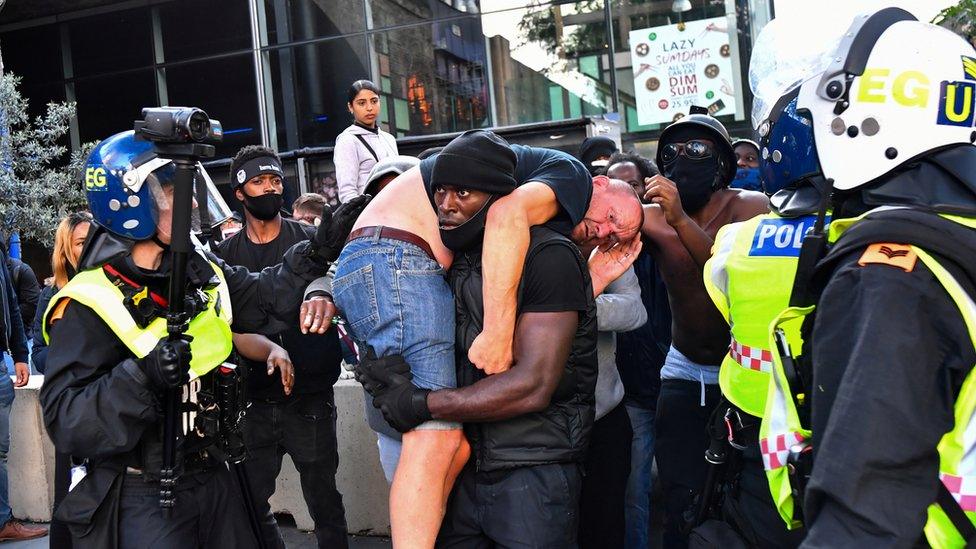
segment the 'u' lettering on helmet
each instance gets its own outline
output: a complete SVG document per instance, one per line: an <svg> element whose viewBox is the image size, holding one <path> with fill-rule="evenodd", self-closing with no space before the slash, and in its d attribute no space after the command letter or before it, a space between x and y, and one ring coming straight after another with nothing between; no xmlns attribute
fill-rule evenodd
<svg viewBox="0 0 976 549"><path fill-rule="evenodd" d="M969 127L973 125L974 119L974 97L976 97L976 83L970 82L956 82L942 81L940 94L941 98L937 119L937 124Z"/></svg>

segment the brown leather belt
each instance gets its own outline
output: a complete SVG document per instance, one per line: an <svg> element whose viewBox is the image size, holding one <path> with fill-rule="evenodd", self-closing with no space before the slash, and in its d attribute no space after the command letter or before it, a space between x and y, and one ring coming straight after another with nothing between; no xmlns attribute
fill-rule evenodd
<svg viewBox="0 0 976 549"><path fill-rule="evenodd" d="M363 238L386 238L414 244L423 250L432 260L436 261L432 250L427 242L422 238L410 232L389 227L379 226L361 227L351 232L347 238L347 243L353 240Z"/></svg>

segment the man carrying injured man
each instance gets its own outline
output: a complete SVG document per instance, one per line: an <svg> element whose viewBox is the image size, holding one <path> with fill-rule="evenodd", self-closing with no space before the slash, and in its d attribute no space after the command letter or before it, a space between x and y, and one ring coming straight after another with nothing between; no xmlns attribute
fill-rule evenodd
<svg viewBox="0 0 976 549"><path fill-rule="evenodd" d="M444 274L453 261L452 249L464 249L484 237L484 329L474 340L468 352L470 362L491 375L511 367L517 291L528 246L530 226L543 225L564 236L575 233L610 245L631 240L639 230L641 212L637 198L625 184L593 186L586 170L578 161L559 151L512 145L487 130L472 130L456 138L440 154L427 159L392 182L360 217L338 262L332 293L362 351L370 347L380 356L401 355L410 364L414 385L426 389L452 388L457 386L454 363L455 304ZM416 422L420 427L404 434L401 458L394 477L390 503L394 543L399 547L433 547L453 481L467 460L469 449L458 422L429 422L429 417ZM491 198L463 225L439 224L430 181L449 176L452 181L466 181L467 188L491 194ZM396 439L380 434L381 455L400 451Z"/></svg>

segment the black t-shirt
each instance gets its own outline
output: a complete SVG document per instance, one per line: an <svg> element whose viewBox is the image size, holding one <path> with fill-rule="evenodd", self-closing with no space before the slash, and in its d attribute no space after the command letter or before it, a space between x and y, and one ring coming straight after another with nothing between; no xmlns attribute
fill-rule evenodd
<svg viewBox="0 0 976 549"><path fill-rule="evenodd" d="M533 255L526 265L523 275L519 308L519 313L542 312L585 311L588 305L586 297L586 285L576 257L573 251L566 246L558 245L548 245Z"/></svg>
<svg viewBox="0 0 976 549"><path fill-rule="evenodd" d="M560 206L558 214L544 226L568 237L573 228L582 221L589 206L592 193L592 178L583 164L569 154L556 150L514 144L510 146L518 158L514 177L518 186L533 181L545 184L552 189ZM420 168L424 183L431 195L430 178L437 155L433 155L421 161Z"/></svg>
<svg viewBox="0 0 976 549"><path fill-rule="evenodd" d="M277 238L265 244L257 244L248 239L245 228L217 244L214 254L233 265L243 266L251 271L259 271L265 267L275 265L281 262L286 251L296 243L310 239L315 233L315 228L289 219L282 218L281 230Z"/></svg>
<svg viewBox="0 0 976 549"><path fill-rule="evenodd" d="M271 322L264 334L287 350L295 367L295 383L292 394L306 394L327 390L338 380L341 352L336 330L332 329L324 335L302 334L297 325L288 325L278 322ZM286 251L295 244L309 239L315 234L315 228L283 217L279 236L266 244L257 244L248 239L245 228L217 245L215 254L232 265L240 265L254 272L280 263ZM243 359L250 366L249 389L251 397L261 399L282 399L284 395L278 371L268 377L265 363Z"/></svg>

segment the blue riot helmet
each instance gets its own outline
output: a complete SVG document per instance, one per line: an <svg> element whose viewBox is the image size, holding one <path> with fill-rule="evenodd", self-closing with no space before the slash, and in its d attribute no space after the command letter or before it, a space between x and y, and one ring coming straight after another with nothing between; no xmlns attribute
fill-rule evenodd
<svg viewBox="0 0 976 549"><path fill-rule="evenodd" d="M783 189L795 187L815 177L823 177L815 144L811 118L808 112L797 109L797 89L775 103L768 116L760 125L760 172L763 189L766 194L772 195Z"/></svg>
<svg viewBox="0 0 976 549"><path fill-rule="evenodd" d="M151 142L136 139L133 130L111 136L99 143L90 154L85 164L84 181L90 210L96 222L115 235L132 240L145 240L156 234L160 210L167 210L171 207L166 188L173 183L176 171L172 161L156 156ZM197 177L204 177L208 190L207 207L213 224L221 222L230 216L230 210L217 191L203 167L198 164ZM199 227L199 214L194 212L194 227Z"/></svg>

